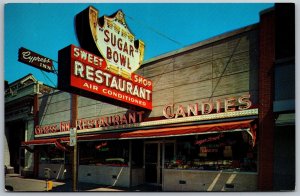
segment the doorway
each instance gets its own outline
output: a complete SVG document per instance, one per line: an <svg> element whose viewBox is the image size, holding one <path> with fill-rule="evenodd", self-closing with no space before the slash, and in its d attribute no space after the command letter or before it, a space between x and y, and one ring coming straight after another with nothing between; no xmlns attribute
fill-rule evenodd
<svg viewBox="0 0 300 196"><path fill-rule="evenodd" d="M152 141L150 142L145 142L144 145L144 160L145 176L145 180L146 184L158 185L162 185L162 177L163 179L162 170L163 169L165 164L169 162L174 156L175 150L175 141Z"/></svg>
<svg viewBox="0 0 300 196"><path fill-rule="evenodd" d="M145 158L144 157L145 171L145 182L148 184L152 184L157 185L161 184L161 165L162 167L161 160L161 143L157 142L146 142L144 146L145 154L144 152Z"/></svg>
<svg viewBox="0 0 300 196"><path fill-rule="evenodd" d="M25 156L24 152L25 152L23 148L21 148L21 142L26 140L25 139L25 122L21 120L15 120L17 121L12 121L7 123L8 131L6 137L7 137L8 145L10 160L10 164L14 169L14 173L19 174L21 174L21 170L24 166L25 162Z"/></svg>

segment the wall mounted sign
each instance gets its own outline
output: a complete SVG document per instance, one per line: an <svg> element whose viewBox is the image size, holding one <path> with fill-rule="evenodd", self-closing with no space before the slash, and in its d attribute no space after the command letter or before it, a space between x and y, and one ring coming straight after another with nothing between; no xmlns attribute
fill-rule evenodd
<svg viewBox="0 0 300 196"><path fill-rule="evenodd" d="M197 145L201 145L205 143L211 142L219 140L224 137L224 134L222 133L219 135L215 136L206 138L201 140L198 140L194 143Z"/></svg>
<svg viewBox="0 0 300 196"><path fill-rule="evenodd" d="M106 148L108 151L107 144L108 146L108 142L103 142L95 146L95 149L101 151L106 151Z"/></svg>
<svg viewBox="0 0 300 196"><path fill-rule="evenodd" d="M143 117L144 111L141 111L137 112L130 112L126 114L109 116L104 116L87 119L80 119L76 120L76 127L75 129L79 131L82 130L86 130L88 133L89 129L104 127L102 128L112 127L117 128L115 127L120 127L125 128L131 124L140 123L143 121ZM37 125L34 132L36 136L37 135L50 134L62 132L68 132L72 129L71 128L70 122L60 122L59 124L43 125Z"/></svg>
<svg viewBox="0 0 300 196"><path fill-rule="evenodd" d="M166 105L163 109L163 113L164 117L170 119L172 118L185 117L201 115L205 115L213 113L219 113L223 112L226 113L230 112L246 110L252 107L252 103L250 99L250 94L246 94L248 95L243 95L237 98L233 97L223 98L225 99L219 99L213 102L211 101L204 102L192 104L186 105L188 106L178 105L177 104L176 108L174 104L170 104Z"/></svg>
<svg viewBox="0 0 300 196"><path fill-rule="evenodd" d="M127 78L131 78L131 74L137 70L140 66L143 60L144 56L144 43L140 40L135 40L135 36L131 33L127 25L124 17L124 13L120 10L110 16L104 16L98 19L98 10L90 6L85 10L80 13L76 16L76 30L78 39L82 48L87 50L93 53L101 56L106 59L107 65L107 69L116 74L122 75L122 76Z"/></svg>
<svg viewBox="0 0 300 196"><path fill-rule="evenodd" d="M48 58L31 51L22 47L19 49L18 60L18 61L29 65L42 70L49 72L53 72L53 62L52 60Z"/></svg>
<svg viewBox="0 0 300 196"><path fill-rule="evenodd" d="M152 82L136 74L132 74L130 79L120 76L106 69L107 65L104 59L82 49L73 45L71 45L59 51L58 66L58 88L62 90L99 100L112 104L129 108L133 107L150 110L152 109Z"/></svg>

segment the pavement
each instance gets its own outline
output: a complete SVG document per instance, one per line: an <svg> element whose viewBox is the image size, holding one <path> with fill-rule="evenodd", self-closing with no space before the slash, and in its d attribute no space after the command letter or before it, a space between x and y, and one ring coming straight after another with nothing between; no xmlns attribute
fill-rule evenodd
<svg viewBox="0 0 300 196"><path fill-rule="evenodd" d="M9 186L12 187L14 192L46 192L47 190L46 185L46 181L44 180L39 179L25 178L19 175L15 174L7 174L5 177L5 186ZM146 185L142 185L134 187L127 188L121 187L115 187L95 184L79 182L77 187L78 187L77 193L78 192L160 192L162 187ZM62 182L57 181L53 181L53 186L52 190L49 190L49 192L73 192L72 185L72 181L68 180ZM10 190L5 190L8 191Z"/></svg>

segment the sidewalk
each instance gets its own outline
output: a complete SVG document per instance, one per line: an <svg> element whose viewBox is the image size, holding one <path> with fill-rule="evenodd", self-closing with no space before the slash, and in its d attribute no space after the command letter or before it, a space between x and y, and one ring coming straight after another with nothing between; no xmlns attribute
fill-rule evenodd
<svg viewBox="0 0 300 196"><path fill-rule="evenodd" d="M45 192L46 190L46 182L45 180L26 178L23 177L18 175L13 174L11 175L6 175L5 178L5 185L9 185L13 187L13 191L18 192ZM78 182L78 192L85 192L89 191L98 192L133 192L156 192L161 191L161 187L144 185L129 188L119 187L103 186L95 184ZM50 192L72 192L72 181L68 180L64 182L59 182L53 181L53 188Z"/></svg>

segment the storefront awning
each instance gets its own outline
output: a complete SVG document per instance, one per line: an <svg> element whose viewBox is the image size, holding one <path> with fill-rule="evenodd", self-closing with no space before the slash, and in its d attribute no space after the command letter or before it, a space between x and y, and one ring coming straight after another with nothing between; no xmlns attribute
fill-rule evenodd
<svg viewBox="0 0 300 196"><path fill-rule="evenodd" d="M209 124L194 125L177 127L159 128L147 130L137 130L129 132L119 132L98 134L88 135L78 135L78 141L104 140L121 139L135 139L154 138L165 137L180 136L202 134L213 133L229 131L247 131L251 136L255 143L256 135L255 129L253 125L253 120L245 120L243 121L239 121L219 123ZM57 137L52 139L41 139L24 142L23 145L36 145L53 144L57 143ZM69 137L58 138L62 142L69 142Z"/></svg>

